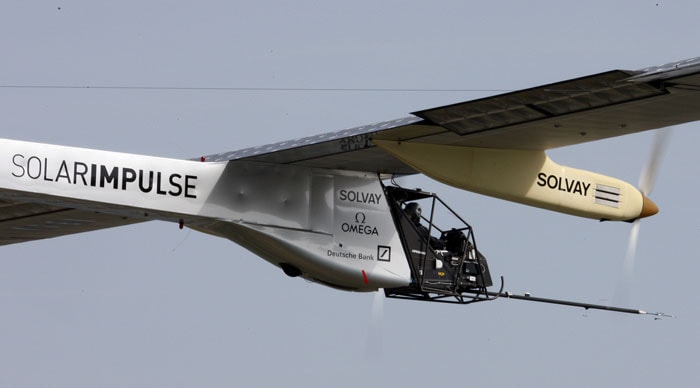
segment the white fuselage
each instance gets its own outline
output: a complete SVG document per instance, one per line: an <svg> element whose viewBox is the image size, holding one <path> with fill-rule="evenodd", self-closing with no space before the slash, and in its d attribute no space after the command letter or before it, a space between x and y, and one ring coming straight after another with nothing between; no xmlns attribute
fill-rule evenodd
<svg viewBox="0 0 700 388"><path fill-rule="evenodd" d="M178 222L197 230L230 239L276 265L288 265L298 268L304 278L339 288L364 291L408 285L411 279L409 267L378 176L374 174L237 161L217 163L197 162L0 139L0 155L3 167L0 173L0 195L12 199L111 214L146 220L154 219Z"/></svg>

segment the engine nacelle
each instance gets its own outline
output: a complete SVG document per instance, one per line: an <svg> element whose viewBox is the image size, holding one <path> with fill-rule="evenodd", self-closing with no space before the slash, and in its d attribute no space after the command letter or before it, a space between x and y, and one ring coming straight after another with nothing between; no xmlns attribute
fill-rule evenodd
<svg viewBox="0 0 700 388"><path fill-rule="evenodd" d="M656 205L632 185L621 180L592 172L559 165L552 161L543 151L527 150L492 149L393 141L373 140L375 144L424 174L446 184L477 193L568 214L601 220L629 221L658 213Z"/></svg>

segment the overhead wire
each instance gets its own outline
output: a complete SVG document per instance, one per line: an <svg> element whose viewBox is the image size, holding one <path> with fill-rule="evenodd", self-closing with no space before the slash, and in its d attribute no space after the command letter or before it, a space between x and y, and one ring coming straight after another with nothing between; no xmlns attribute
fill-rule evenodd
<svg viewBox="0 0 700 388"><path fill-rule="evenodd" d="M1 84L0 89L75 89L116 90L152 90L157 91L161 90L172 91L226 91L281 92L291 91L314 92L506 92L513 91L508 89L448 88L342 88L290 87L231 87L227 86L221 87L197 86L151 86L129 85L53 85L9 84Z"/></svg>

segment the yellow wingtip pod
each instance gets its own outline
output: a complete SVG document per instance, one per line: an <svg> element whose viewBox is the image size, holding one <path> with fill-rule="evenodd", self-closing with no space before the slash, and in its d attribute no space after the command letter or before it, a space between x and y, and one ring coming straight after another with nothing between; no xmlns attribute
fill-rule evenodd
<svg viewBox="0 0 700 388"><path fill-rule="evenodd" d="M472 192L567 214L600 220L625 221L650 216L659 211L656 205L631 184L615 178L592 172L559 165L552 161L543 150L527 150L493 149L435 144L373 140L376 145L425 175L446 184Z"/></svg>

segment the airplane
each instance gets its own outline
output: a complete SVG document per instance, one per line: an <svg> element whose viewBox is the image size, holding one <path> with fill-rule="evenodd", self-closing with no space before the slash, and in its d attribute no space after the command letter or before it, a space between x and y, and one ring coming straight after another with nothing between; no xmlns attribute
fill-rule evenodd
<svg viewBox="0 0 700 388"><path fill-rule="evenodd" d="M642 310L542 298L505 292L489 290L494 285L485 256L478 250L473 228L434 193L401 187L394 178L419 173L455 188L593 220L634 222L659 212L645 191L619 179L557 164L548 157L546 150L700 120L700 57L638 70L613 70L545 85L416 112L409 117L283 142L183 160L4 139L0 139L0 246L155 220L166 221L233 241L281 269L287 276L298 277L337 289L360 292L384 291L385 297L466 304L502 297L646 315Z"/></svg>

